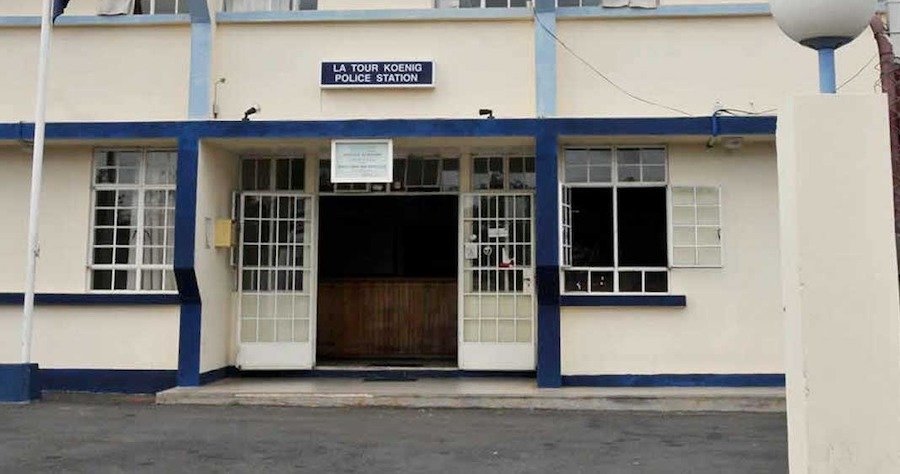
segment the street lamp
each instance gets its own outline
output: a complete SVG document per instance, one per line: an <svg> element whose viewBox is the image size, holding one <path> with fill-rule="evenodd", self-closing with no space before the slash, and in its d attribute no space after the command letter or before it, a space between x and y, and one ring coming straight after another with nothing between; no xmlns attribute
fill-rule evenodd
<svg viewBox="0 0 900 474"><path fill-rule="evenodd" d="M862 33L869 23L876 10L876 0L770 0L771 11L778 25L785 34L798 43L818 51L819 65L820 92L830 94L836 93L834 50L850 42Z"/></svg>

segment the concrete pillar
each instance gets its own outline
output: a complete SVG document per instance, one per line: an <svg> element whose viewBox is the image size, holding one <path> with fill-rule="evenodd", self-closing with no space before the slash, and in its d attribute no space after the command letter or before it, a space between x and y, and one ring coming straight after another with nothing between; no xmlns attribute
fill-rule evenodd
<svg viewBox="0 0 900 474"><path fill-rule="evenodd" d="M791 472L900 473L900 300L893 228L892 181L886 99L884 95L818 95L793 98L779 112L777 139L784 313L786 320L786 361L789 457Z"/></svg>

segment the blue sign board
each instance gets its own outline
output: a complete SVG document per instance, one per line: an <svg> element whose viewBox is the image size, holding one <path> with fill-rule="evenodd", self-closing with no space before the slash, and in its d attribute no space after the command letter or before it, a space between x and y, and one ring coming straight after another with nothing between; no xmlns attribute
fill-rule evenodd
<svg viewBox="0 0 900 474"><path fill-rule="evenodd" d="M411 88L434 87L434 61L344 61L342 62L321 62L321 87L326 88Z"/></svg>

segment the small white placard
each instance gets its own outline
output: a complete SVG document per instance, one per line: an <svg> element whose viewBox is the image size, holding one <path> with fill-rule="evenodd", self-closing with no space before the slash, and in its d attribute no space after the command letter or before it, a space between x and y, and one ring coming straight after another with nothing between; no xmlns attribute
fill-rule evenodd
<svg viewBox="0 0 900 474"><path fill-rule="evenodd" d="M488 228L488 238L497 238L506 239L509 235L508 231L506 227L499 227L495 228Z"/></svg>
<svg viewBox="0 0 900 474"><path fill-rule="evenodd" d="M478 244L466 243L464 247L464 259L477 259L479 255L479 248Z"/></svg>
<svg viewBox="0 0 900 474"><path fill-rule="evenodd" d="M333 140L331 152L331 183L390 183L393 179L393 150L392 139L367 139L365 140Z"/></svg>

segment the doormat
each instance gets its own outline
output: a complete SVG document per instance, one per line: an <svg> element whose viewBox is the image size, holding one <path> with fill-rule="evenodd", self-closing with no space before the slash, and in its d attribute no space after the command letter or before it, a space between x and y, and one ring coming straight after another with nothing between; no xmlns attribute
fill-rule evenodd
<svg viewBox="0 0 900 474"><path fill-rule="evenodd" d="M375 374L367 376L362 379L363 382L413 382L418 380L417 378L401 373L395 374Z"/></svg>
<svg viewBox="0 0 900 474"><path fill-rule="evenodd" d="M423 363L415 362L407 362L385 361L380 362L373 362L368 364L369 367L404 367L415 368L422 367L425 365Z"/></svg>

